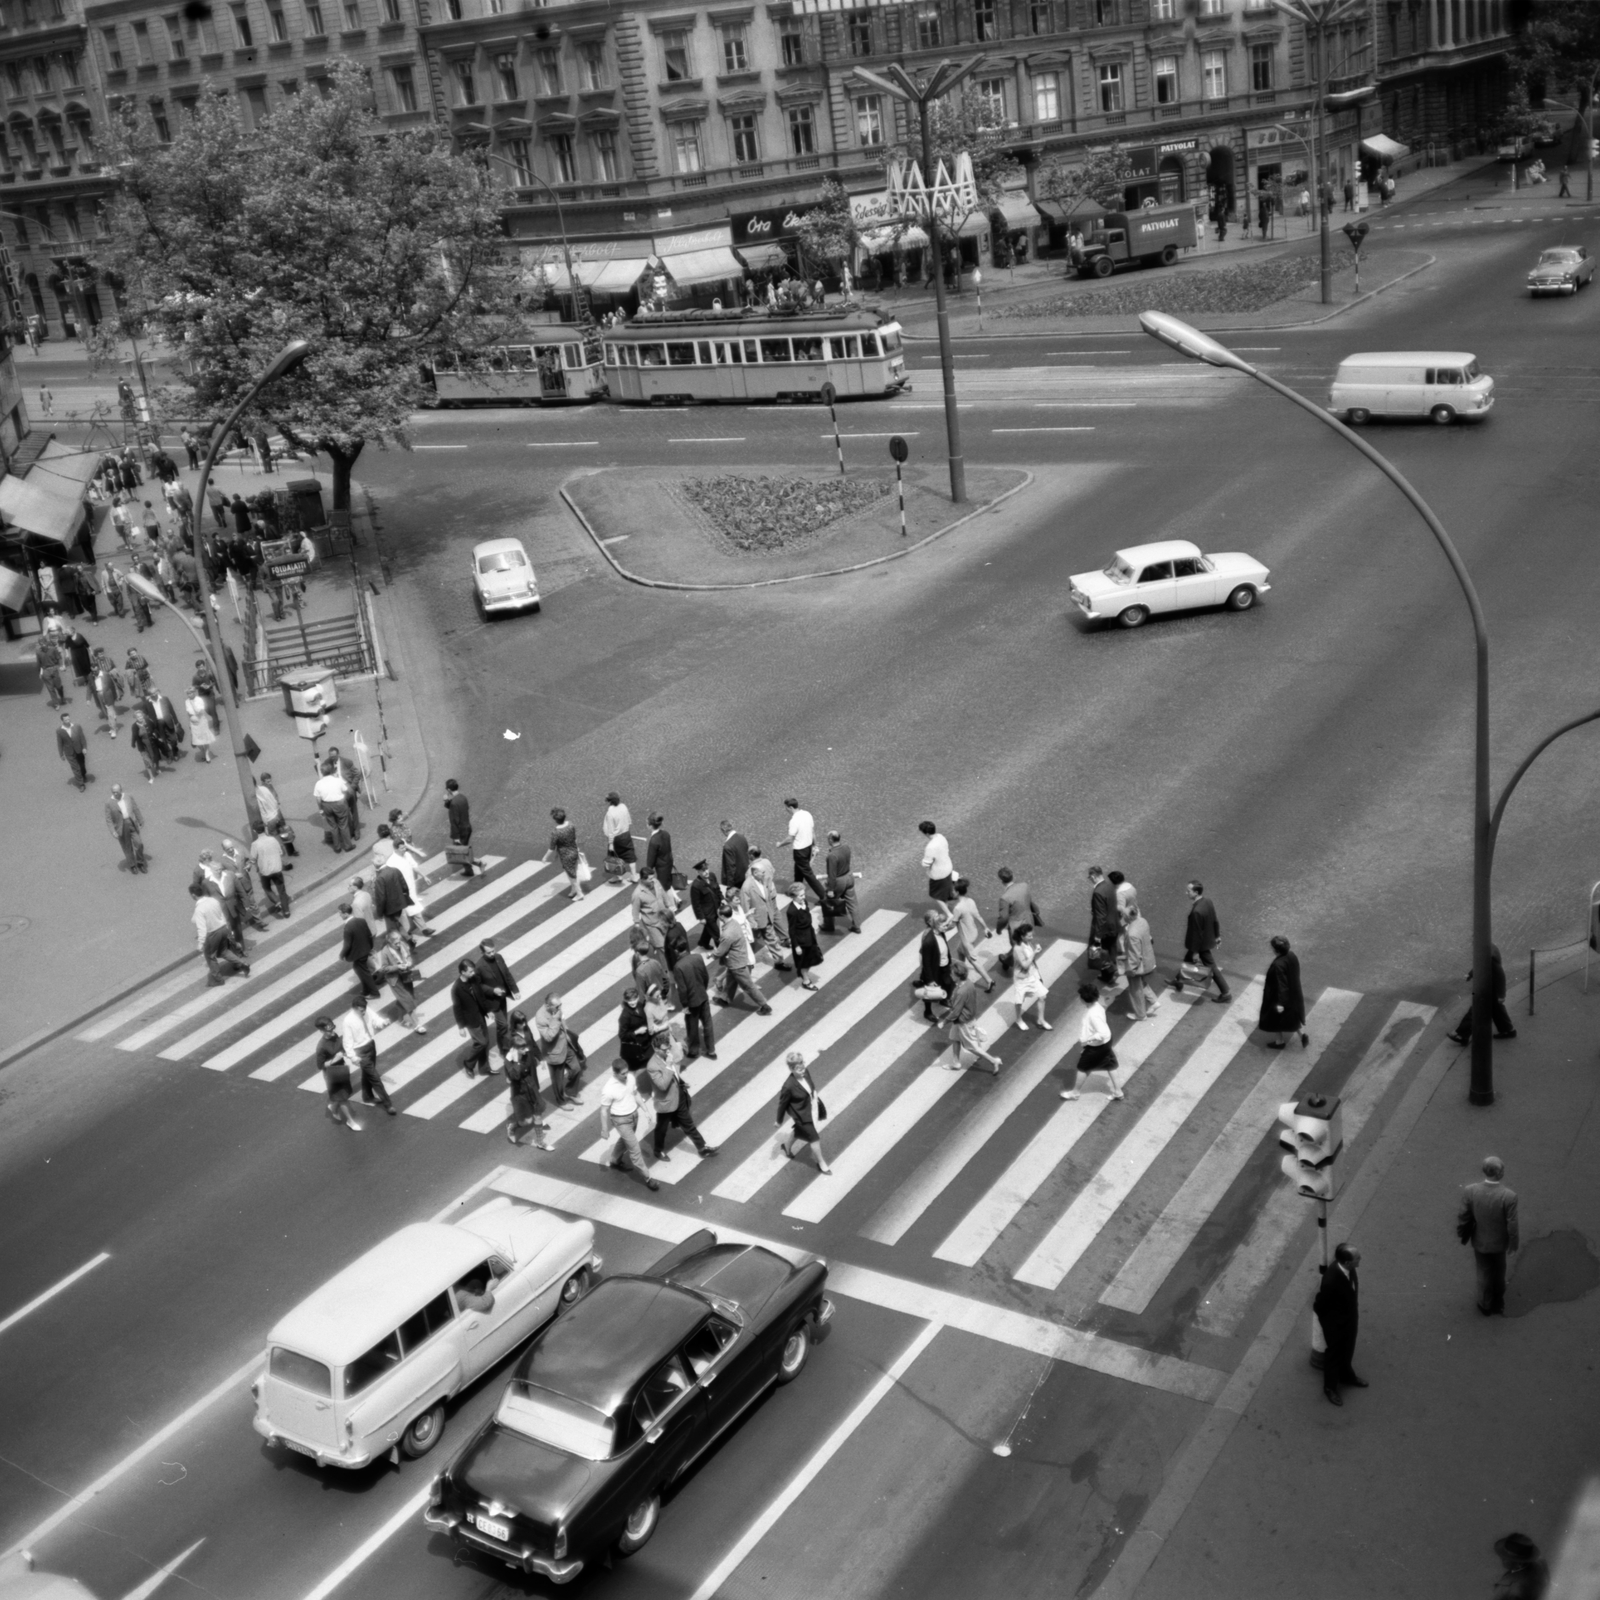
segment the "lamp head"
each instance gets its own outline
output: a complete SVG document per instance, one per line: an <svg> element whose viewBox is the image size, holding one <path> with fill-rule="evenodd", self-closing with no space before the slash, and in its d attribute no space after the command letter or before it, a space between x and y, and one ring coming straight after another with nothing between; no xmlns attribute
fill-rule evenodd
<svg viewBox="0 0 1600 1600"><path fill-rule="evenodd" d="M310 353L310 342L302 338L292 341L281 350L263 376L261 382L262 387L275 381L301 365Z"/></svg>
<svg viewBox="0 0 1600 1600"><path fill-rule="evenodd" d="M1185 356L1214 366L1230 368L1248 374L1253 373L1253 368L1225 346L1175 317L1165 313L1147 311L1140 314L1139 318L1143 331Z"/></svg>
<svg viewBox="0 0 1600 1600"><path fill-rule="evenodd" d="M124 584L133 588L147 599L153 599L159 602L164 602L164 597L158 586L136 571L130 570L122 574Z"/></svg>

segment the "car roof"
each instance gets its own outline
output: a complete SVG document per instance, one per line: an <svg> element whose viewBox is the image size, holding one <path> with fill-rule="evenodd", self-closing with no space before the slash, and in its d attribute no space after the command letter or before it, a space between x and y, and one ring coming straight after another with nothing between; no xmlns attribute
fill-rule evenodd
<svg viewBox="0 0 1600 1600"><path fill-rule="evenodd" d="M1554 255L1575 255L1579 253L1580 247L1575 245L1560 245L1552 247L1547 247L1541 251L1541 256Z"/></svg>
<svg viewBox="0 0 1600 1600"><path fill-rule="evenodd" d="M1355 353L1343 358L1342 365L1394 366L1453 364L1465 365L1477 359L1473 354L1461 351L1433 350L1429 351L1396 351Z"/></svg>
<svg viewBox="0 0 1600 1600"><path fill-rule="evenodd" d="M340 1271L278 1321L267 1338L270 1345L282 1345L329 1364L341 1365L364 1353L442 1291L487 1259L492 1247L480 1236L454 1224L416 1223L399 1230Z"/></svg>
<svg viewBox="0 0 1600 1600"><path fill-rule="evenodd" d="M481 555L495 553L506 550L516 550L526 554L524 547L519 539L512 537L505 537L479 543L473 547L472 554L475 558Z"/></svg>
<svg viewBox="0 0 1600 1600"><path fill-rule="evenodd" d="M554 1322L516 1367L514 1376L606 1415L612 1415L640 1383L705 1320L711 1309L706 1300L689 1290L646 1277L620 1276L607 1278Z"/></svg>
<svg viewBox="0 0 1600 1600"><path fill-rule="evenodd" d="M1198 556L1203 553L1197 545L1187 540L1168 540L1139 545L1118 550L1114 554L1131 566Z"/></svg>

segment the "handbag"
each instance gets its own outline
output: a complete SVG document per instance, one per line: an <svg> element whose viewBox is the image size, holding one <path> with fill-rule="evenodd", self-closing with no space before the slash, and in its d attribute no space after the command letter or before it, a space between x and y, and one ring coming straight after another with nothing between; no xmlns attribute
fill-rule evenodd
<svg viewBox="0 0 1600 1600"><path fill-rule="evenodd" d="M577 870L575 875L578 885L584 885L590 882L593 876L592 869L585 854L579 851Z"/></svg>
<svg viewBox="0 0 1600 1600"><path fill-rule="evenodd" d="M683 892L687 887L687 877L682 873L674 870L671 874L671 885L674 891Z"/></svg>

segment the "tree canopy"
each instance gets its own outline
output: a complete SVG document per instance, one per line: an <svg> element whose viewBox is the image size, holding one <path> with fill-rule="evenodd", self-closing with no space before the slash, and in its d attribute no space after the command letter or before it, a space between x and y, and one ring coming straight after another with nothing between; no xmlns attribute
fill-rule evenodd
<svg viewBox="0 0 1600 1600"><path fill-rule="evenodd" d="M1533 9L1518 37L1511 63L1527 94L1531 91L1536 102L1550 95L1571 95L1574 109L1593 126L1593 103L1600 78L1600 7L1591 0L1548 0ZM1567 151L1568 159L1583 159L1582 132L1576 126Z"/></svg>
<svg viewBox="0 0 1600 1600"><path fill-rule="evenodd" d="M310 341L307 362L263 393L244 424L273 426L296 444L328 453L334 465L333 505L348 507L350 470L367 441L405 443L404 422L427 393L422 368L435 352L480 344L485 323L511 306L515 275L505 260L496 191L481 164L452 152L443 130L389 131L372 112L370 84L359 65L333 62L324 94L304 93L251 129L241 119L238 99L209 89L164 142L147 114L114 118L110 158L118 178L95 263L119 285L131 314L163 338L181 359L182 379L165 398L200 415L224 415L291 338Z"/></svg>
<svg viewBox="0 0 1600 1600"><path fill-rule="evenodd" d="M850 260L861 235L851 211L848 194L839 182L831 177L824 182L821 200L799 218L796 232L805 256L812 260L827 262L835 267Z"/></svg>
<svg viewBox="0 0 1600 1600"><path fill-rule="evenodd" d="M1040 196L1058 203L1069 217L1076 209L1121 210L1125 202L1124 189L1136 179L1132 163L1123 145L1114 143L1110 146L1073 155L1072 159L1051 158L1042 167L1035 182Z"/></svg>

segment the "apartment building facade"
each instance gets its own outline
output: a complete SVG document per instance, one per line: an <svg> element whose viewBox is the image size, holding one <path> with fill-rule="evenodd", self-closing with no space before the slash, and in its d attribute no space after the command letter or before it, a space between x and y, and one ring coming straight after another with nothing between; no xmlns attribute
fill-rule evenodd
<svg viewBox="0 0 1600 1600"><path fill-rule="evenodd" d="M1511 91L1507 65L1519 9L1508 0L1386 0L1374 10L1377 82L1384 133L1408 147L1458 157L1486 149Z"/></svg>

